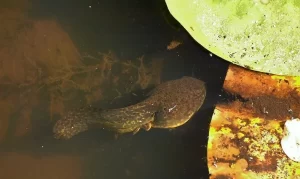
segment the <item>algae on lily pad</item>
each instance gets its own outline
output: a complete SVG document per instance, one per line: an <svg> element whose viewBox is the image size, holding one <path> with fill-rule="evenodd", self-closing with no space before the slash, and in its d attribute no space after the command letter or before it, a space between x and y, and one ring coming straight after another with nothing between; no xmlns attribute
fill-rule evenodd
<svg viewBox="0 0 300 179"><path fill-rule="evenodd" d="M204 47L216 55L235 64L257 71L279 75L300 76L300 0L207 0L166 0L167 7L171 13L191 35L194 39Z"/></svg>

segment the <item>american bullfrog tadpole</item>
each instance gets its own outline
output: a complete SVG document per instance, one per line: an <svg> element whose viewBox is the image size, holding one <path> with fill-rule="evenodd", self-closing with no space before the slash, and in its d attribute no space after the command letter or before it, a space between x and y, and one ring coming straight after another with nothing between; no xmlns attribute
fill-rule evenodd
<svg viewBox="0 0 300 179"><path fill-rule="evenodd" d="M68 139L92 127L97 127L116 132L117 133L124 133L131 132L135 134L142 128L147 131L153 128L174 128L185 124L199 109L202 105L206 96L206 88L204 82L196 78L184 76L182 78L165 82L159 85L150 93L149 97L139 103L122 108L110 109L105 110L88 106L70 111L61 119L56 122L53 129L54 137L58 139Z"/></svg>

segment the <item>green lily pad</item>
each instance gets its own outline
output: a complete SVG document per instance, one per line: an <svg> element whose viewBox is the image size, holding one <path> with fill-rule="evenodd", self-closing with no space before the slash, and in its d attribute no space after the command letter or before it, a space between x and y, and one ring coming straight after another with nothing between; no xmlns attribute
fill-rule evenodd
<svg viewBox="0 0 300 179"><path fill-rule="evenodd" d="M216 55L235 64L257 71L279 75L300 76L300 0L166 0L167 5L170 12L182 25L198 43Z"/></svg>

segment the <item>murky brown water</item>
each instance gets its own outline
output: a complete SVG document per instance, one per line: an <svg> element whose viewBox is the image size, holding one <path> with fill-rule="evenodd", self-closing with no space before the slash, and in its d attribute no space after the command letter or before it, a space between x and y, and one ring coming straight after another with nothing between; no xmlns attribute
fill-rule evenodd
<svg viewBox="0 0 300 179"><path fill-rule="evenodd" d="M180 178L190 176L206 176L207 172L204 164L206 139L207 131L207 122L210 118L213 107L214 100L209 101L202 114L198 115L198 123L191 123L173 131L159 130L144 132L134 136L126 135L116 140L112 134L101 130L90 131L69 141L60 141L53 139L52 130L53 123L63 115L67 110L85 105L92 104L103 108L118 107L134 103L142 99L144 94L154 86L168 79L175 79L185 75L195 75L202 79L213 79L208 85L212 87L215 94L221 86L226 70L226 66L215 58L216 62L211 63L209 53L202 49L198 52L199 46L183 31L177 31L168 20L163 17L161 10L153 4L153 14L141 14L148 5L143 5L141 10L139 1L133 1L129 11L122 5L111 2L94 1L90 2L82 1L62 2L50 1L36 1L32 4L24 0L16 0L0 4L0 115L0 178L44 179L57 178L67 179L90 178ZM183 43L177 48L168 48L169 43L175 39ZM199 64L195 63L196 59L203 60ZM152 18L162 20L153 23ZM176 49L183 48L190 50L181 51ZM190 44L185 47L180 47L185 45L186 41ZM215 68L218 73L212 73ZM116 10L111 8L123 7Z"/></svg>

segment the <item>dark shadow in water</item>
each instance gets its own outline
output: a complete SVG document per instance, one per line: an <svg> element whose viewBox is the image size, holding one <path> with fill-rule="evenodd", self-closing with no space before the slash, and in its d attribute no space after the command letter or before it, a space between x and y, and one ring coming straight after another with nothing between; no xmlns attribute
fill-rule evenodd
<svg viewBox="0 0 300 179"><path fill-rule="evenodd" d="M173 27L181 27L177 24L169 25L166 21L166 14L171 20L167 22L175 22L171 15L160 10L165 9L164 1L117 1L113 0L97 1L76 0L76 1L41 0L34 3L32 14L37 18L49 18L55 16L59 22L63 25L81 51L104 51L112 49L123 59L131 59L143 55L164 58L164 67L161 81L173 80L184 76L193 76L206 82L207 88L207 97L202 108L188 123L174 130L153 129L148 132L142 131L135 135L127 134L115 140L113 134L102 130L94 130L86 132L67 141L54 140L51 132L53 124L45 121L49 121L49 115L42 106L34 111L31 117L34 125L33 135L13 142L8 142L0 150L31 153L35 156L44 155L54 155L59 153L70 154L75 153L81 155L84 161L84 178L89 179L103 178L107 179L126 178L140 178L191 179L208 178L208 171L206 161L206 149L209 125L216 102L221 98L219 97L228 65L229 64L215 56L210 56L209 52L191 38L187 32L182 28L178 30ZM105 107L118 107L141 100L144 96L140 94L136 97L130 96L121 103L116 102ZM174 39L183 40L184 44L173 51L166 50L166 46Z"/></svg>

